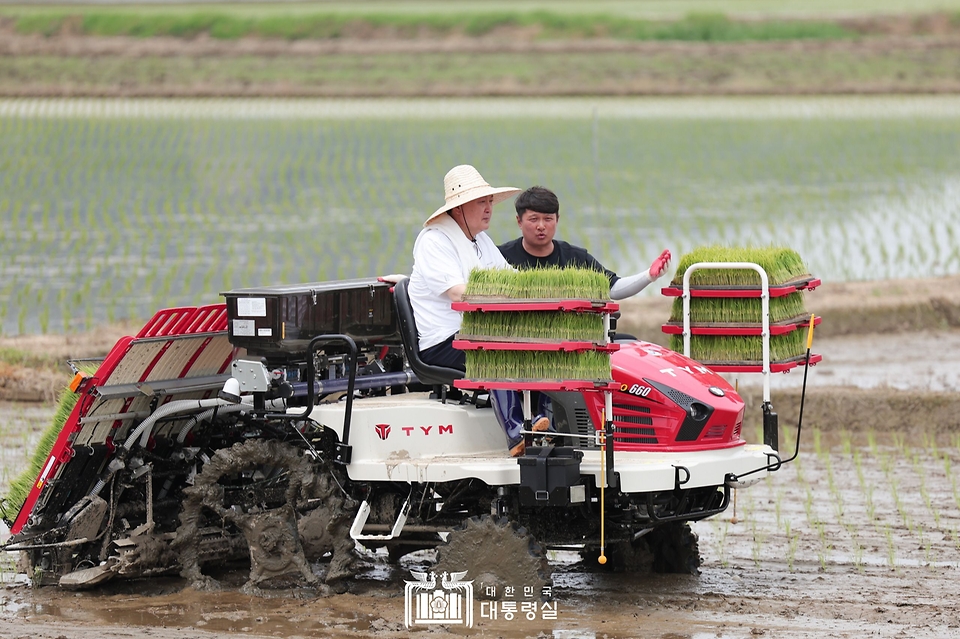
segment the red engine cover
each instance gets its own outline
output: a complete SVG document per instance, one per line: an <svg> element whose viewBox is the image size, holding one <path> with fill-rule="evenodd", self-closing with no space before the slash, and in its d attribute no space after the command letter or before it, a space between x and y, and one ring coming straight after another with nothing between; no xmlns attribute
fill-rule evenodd
<svg viewBox="0 0 960 639"><path fill-rule="evenodd" d="M641 341L621 344L620 350L611 354L613 379L621 384L620 391L613 394L613 416L615 449L625 451L658 451L703 450L737 446L744 443L741 435L744 401L729 383L710 369L678 353L651 343ZM587 402L594 424L602 425L603 394L587 393Z"/></svg>

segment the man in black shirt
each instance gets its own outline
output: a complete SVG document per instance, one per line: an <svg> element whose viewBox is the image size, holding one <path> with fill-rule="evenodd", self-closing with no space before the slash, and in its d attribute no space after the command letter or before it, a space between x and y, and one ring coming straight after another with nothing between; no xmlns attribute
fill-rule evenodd
<svg viewBox="0 0 960 639"><path fill-rule="evenodd" d="M611 282L610 299L619 300L635 295L661 276L668 269L671 256L669 250L664 250L648 269L638 274L622 278L604 267L585 249L554 238L559 218L559 204L557 196L550 190L540 186L534 186L521 193L516 199L517 222L522 234L520 238L501 244L499 248L505 259L516 268L532 268L548 266L564 267L575 266L593 269L604 273Z"/></svg>

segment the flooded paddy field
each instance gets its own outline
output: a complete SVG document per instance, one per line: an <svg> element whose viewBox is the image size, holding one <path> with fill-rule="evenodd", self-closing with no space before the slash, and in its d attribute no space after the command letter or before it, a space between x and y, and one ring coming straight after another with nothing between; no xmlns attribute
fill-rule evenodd
<svg viewBox="0 0 960 639"><path fill-rule="evenodd" d="M641 269L665 244L678 253L708 242L785 244L797 250L826 285L807 299L811 311L822 312L819 296L835 281L959 274L960 103L955 98L858 100L467 101L80 101L0 102L0 250L0 324L5 335L72 332L169 306L218 301L217 292L238 286L361 276L409 269L409 248L426 212L433 211L442 174L458 162L474 162L492 182L525 186L539 182L559 191L563 208L560 236L588 246L605 264L624 273ZM810 392L840 396L833 411L810 411L797 460L746 491L720 516L694 524L704 565L699 576L602 572L567 553L552 554L557 619L481 618L479 601L473 628L404 626L404 585L417 558L392 567L382 555L365 555L366 568L344 594L283 590L261 598L242 593L247 568L225 566L221 592L196 592L176 577L110 583L94 591L31 588L29 575L16 575L13 556L0 557L0 637L35 639L149 637L404 637L408 636L745 638L750 637L960 637L960 429L948 408L960 385L960 341L954 328L931 332L834 336L815 342L825 361L811 370ZM48 403L0 403L0 494L25 463L54 410ZM798 407L778 398L785 388L793 399L802 376L797 371L773 381L775 406L784 416ZM887 421L869 418L872 408L894 394L913 409ZM498 209L492 235L500 241L516 234L507 205ZM790 420L782 416L782 450L791 452L796 441ZM841 293L849 305L868 307L877 295ZM841 401L846 387L857 401Z"/></svg>
<svg viewBox="0 0 960 639"><path fill-rule="evenodd" d="M699 535L703 567L700 576L610 573L579 562L573 553L552 553L557 619L481 619L477 601L474 628L436 627L404 628L404 583L418 559L413 554L398 567L389 565L382 555L365 555L366 568L345 594L321 596L312 591L278 591L270 597L253 597L240 593L246 569L218 574L225 588L215 593L192 591L178 577L111 583L91 592L71 592L52 587L32 589L24 576L14 579L0 592L0 636L41 638L72 637L83 639L137 636L170 637L296 637L337 636L342 637L467 636L587 638L624 637L704 638L709 637L954 637L960 634L960 494L955 469L960 463L960 434L953 432L908 433L895 430L848 431L838 427L817 427L804 433L799 459L752 488L736 491L736 502L721 516L693 525ZM793 450L792 430L783 429L783 450ZM18 409L7 405L0 408L5 416Z"/></svg>
<svg viewBox="0 0 960 639"><path fill-rule="evenodd" d="M636 273L666 246L677 255L703 244L779 244L795 248L824 282L960 274L960 181L960 99L941 97L810 98L311 100L0 100L0 330L7 335L79 331L126 318L143 320L159 308L220 301L219 292L239 287L348 278L411 270L411 245L426 214L436 208L443 174L456 163L473 163L492 182L519 186L546 185L560 194L562 219L558 237L585 246L607 266L621 273ZM505 203L497 209L490 233L499 242L517 236L513 210Z"/></svg>

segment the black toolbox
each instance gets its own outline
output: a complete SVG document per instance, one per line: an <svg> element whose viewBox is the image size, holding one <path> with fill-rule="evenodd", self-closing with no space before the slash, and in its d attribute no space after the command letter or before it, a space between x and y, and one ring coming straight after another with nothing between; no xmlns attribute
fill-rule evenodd
<svg viewBox="0 0 960 639"><path fill-rule="evenodd" d="M249 354L269 358L273 355L305 353L311 339L323 334L343 334L352 337L361 349L381 344L400 345L401 341L389 283L380 282L375 278L366 278L301 284L235 289L221 294L226 298L229 340L236 346L245 348Z"/></svg>
<svg viewBox="0 0 960 639"><path fill-rule="evenodd" d="M542 446L544 447L527 447L524 455L518 458L520 469L520 501L523 506L566 506L586 502L586 486L580 483L580 468L583 452L573 447Z"/></svg>

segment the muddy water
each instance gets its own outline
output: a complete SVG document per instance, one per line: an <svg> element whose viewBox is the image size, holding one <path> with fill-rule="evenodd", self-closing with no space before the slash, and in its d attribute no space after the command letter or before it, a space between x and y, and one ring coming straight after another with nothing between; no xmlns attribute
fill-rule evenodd
<svg viewBox="0 0 960 639"><path fill-rule="evenodd" d="M346 594L320 596L314 591L274 593L274 597L253 597L238 592L246 577L244 569L219 574L225 590L213 593L191 591L178 577L109 584L95 592L71 593L52 588L32 589L22 581L0 590L0 637L75 637L86 639L147 635L160 638L190 636L338 637L467 636L587 638L602 637L720 638L833 636L838 637L960 637L960 488L955 470L960 464L960 433L910 440L889 431L844 432L820 430L807 433L799 460L751 488L736 492L736 502L723 516L696 524L704 563L701 576L598 573L568 553L554 553L556 619L488 618L477 600L473 628L404 626L404 580L413 579L408 570L425 558L413 556L399 568L390 567L382 556L366 555L366 567ZM793 447L787 433L784 449Z"/></svg>
<svg viewBox="0 0 960 639"><path fill-rule="evenodd" d="M823 356L824 365L815 365L810 369L807 380L808 388L828 388L841 386L939 392L960 390L960 331L919 331L885 336L871 334L819 339L815 341L813 351ZM773 374L771 381L773 388L799 388L803 382L803 367L784 373ZM737 380L740 385L758 385L762 381L760 375L724 375L732 383Z"/></svg>

